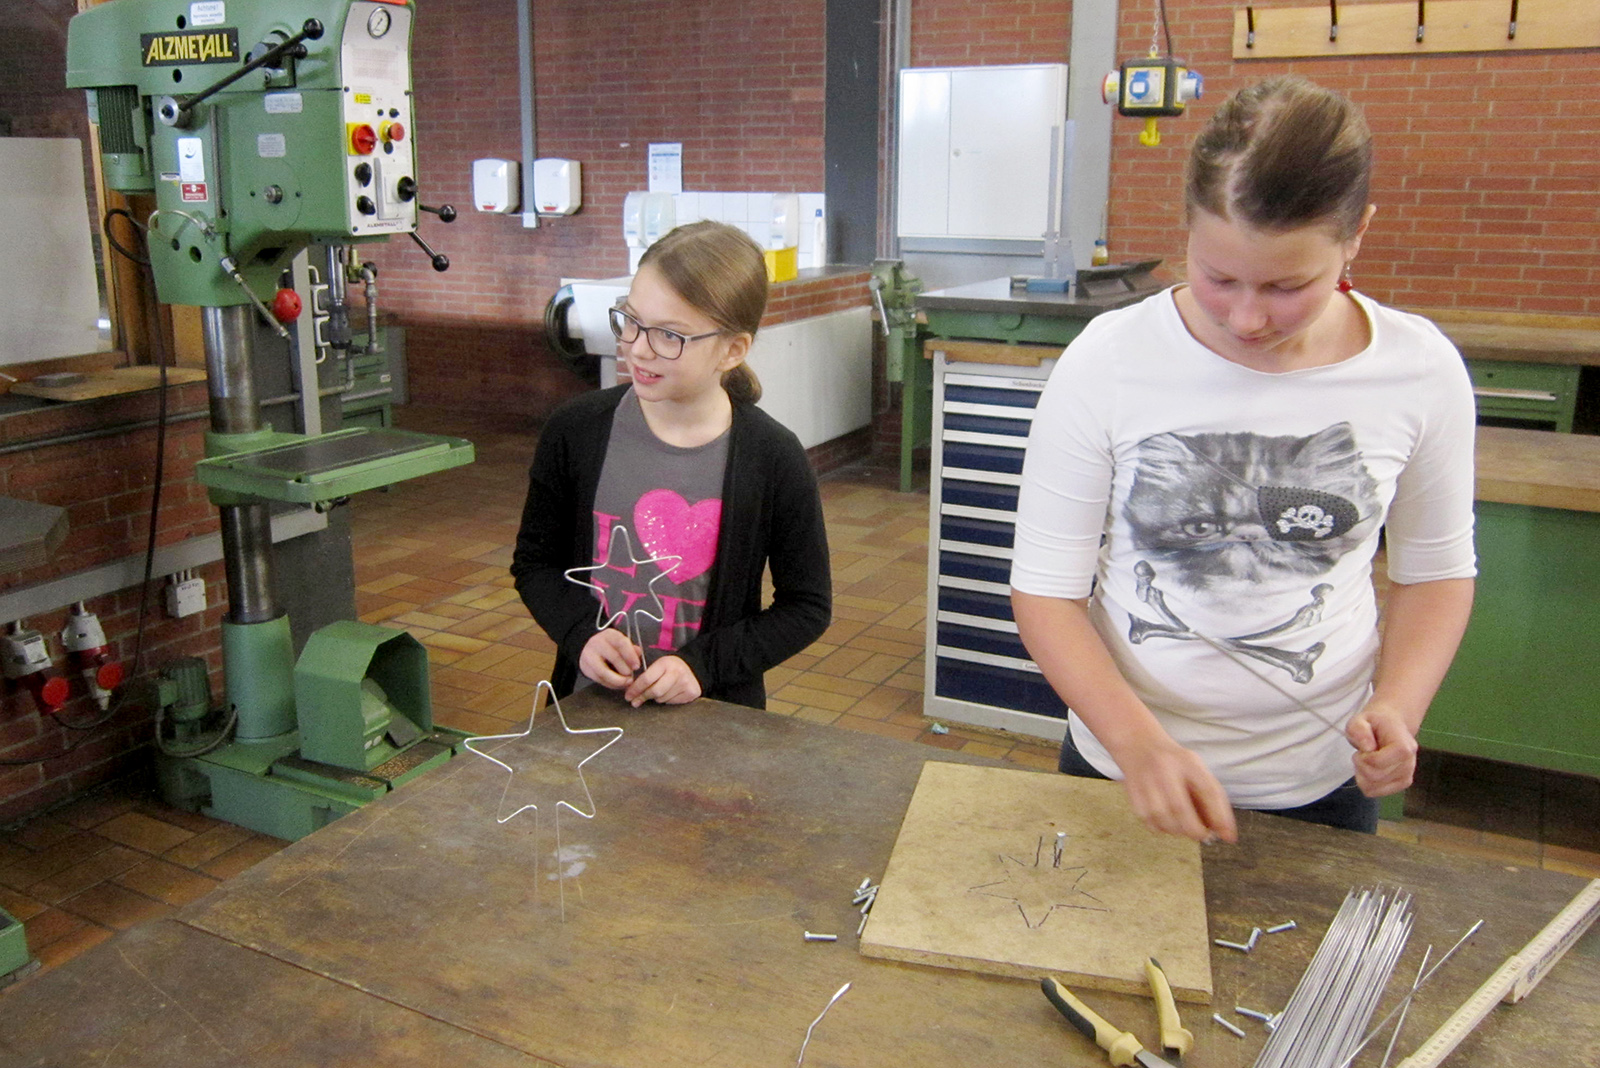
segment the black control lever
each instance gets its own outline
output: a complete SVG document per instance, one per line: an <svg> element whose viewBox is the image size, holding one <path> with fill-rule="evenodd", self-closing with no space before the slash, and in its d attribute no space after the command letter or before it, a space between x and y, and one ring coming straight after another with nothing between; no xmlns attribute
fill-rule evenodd
<svg viewBox="0 0 1600 1068"><path fill-rule="evenodd" d="M415 179L409 176L404 176L398 180L396 191L397 195L402 202L409 202L416 198L418 188ZM448 223L453 222L457 216L457 211L452 205L446 204L436 207L425 205L419 202L416 206L418 210L431 213L440 217L443 222Z"/></svg>
<svg viewBox="0 0 1600 1068"><path fill-rule="evenodd" d="M443 272L449 269L450 263L448 256L442 253L435 252L420 235L413 231L409 235L431 259L433 268L436 272Z"/></svg>
<svg viewBox="0 0 1600 1068"><path fill-rule="evenodd" d="M266 66L274 66L278 59L287 54L295 58L303 58L309 53L302 43L306 40L318 40L324 35L324 26L318 19L310 18L305 21L300 32L264 52L239 69L211 86L180 101L171 97L162 98L157 110L158 117L165 125L186 128L194 107L206 99L254 71Z"/></svg>

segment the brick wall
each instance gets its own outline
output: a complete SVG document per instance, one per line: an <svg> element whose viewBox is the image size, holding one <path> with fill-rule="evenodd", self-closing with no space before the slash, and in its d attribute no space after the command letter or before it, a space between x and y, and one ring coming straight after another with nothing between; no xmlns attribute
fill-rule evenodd
<svg viewBox="0 0 1600 1068"><path fill-rule="evenodd" d="M1137 144L1138 121L1119 118L1114 134L1110 243L1115 258L1165 257L1176 265L1184 256L1181 222L1181 165L1195 131L1225 95L1264 76L1293 72L1345 93L1362 105L1375 134L1377 154L1373 193L1378 209L1354 270L1359 289L1377 299L1403 306L1578 314L1600 314L1600 110L1595 72L1600 50L1241 61L1230 58L1234 4L1212 0L1167 5L1177 53L1204 74L1206 95L1189 117L1162 121L1163 143L1152 150ZM1137 55L1148 43L1155 0L1125 0L1121 10L1120 56Z"/></svg>
<svg viewBox="0 0 1600 1068"><path fill-rule="evenodd" d="M417 96L416 129L423 202L456 204L461 217L449 227L428 215L420 228L423 237L452 258L451 270L437 275L409 240L375 247L367 254L379 265L383 304L407 327L412 398L427 404L522 413L537 419L583 386L546 347L541 315L562 277L605 278L628 273L620 216L625 193L646 187L646 147L652 141L682 141L684 187L736 191L816 191L822 189L824 0L758 6L729 0L621 0L600 7L577 0L534 3L538 154L574 158L583 164L582 211L526 231L517 217L480 214L470 207L470 161L481 157L520 158L515 12L510 4L467 0L421 7L413 59Z"/></svg>
<svg viewBox="0 0 1600 1068"><path fill-rule="evenodd" d="M136 425L155 417L156 395L148 394L41 410L0 419L0 444L19 447L0 456L0 495L68 509L68 535L47 565L0 575L0 591L26 586L127 557L142 558L146 544L156 441L155 428L137 426L102 434L108 423ZM65 606L26 621L48 639L55 667L71 684L71 698L55 717L41 713L29 693L8 681L0 689L0 825L31 815L105 780L148 766L152 713L131 700L113 706L112 719L91 732L73 728L98 722L103 714L69 664L59 636L70 609ZM158 544L167 545L217 530L217 516L194 477L193 466L203 455L206 418L171 422L167 434ZM160 579L153 583L144 636L144 666L149 667L179 656L205 656L216 673L220 670L220 624L227 597L221 563L201 568L211 606L204 612L178 621L165 617ZM133 671L140 587L136 585L86 602L126 671ZM205 385L195 384L174 388L170 404L176 414L206 411ZM96 437L27 447L19 438L30 433L70 435L89 432Z"/></svg>

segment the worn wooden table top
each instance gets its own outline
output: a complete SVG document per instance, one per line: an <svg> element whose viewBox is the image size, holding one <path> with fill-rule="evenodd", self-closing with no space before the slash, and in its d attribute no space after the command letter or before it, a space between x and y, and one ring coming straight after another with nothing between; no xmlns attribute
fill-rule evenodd
<svg viewBox="0 0 1600 1068"><path fill-rule="evenodd" d="M1600 436L1498 427L1479 427L1476 432L1476 497L1480 500L1600 513Z"/></svg>
<svg viewBox="0 0 1600 1068"><path fill-rule="evenodd" d="M169 919L142 926L0 997L0 1065L466 1064L581 1067L793 1066L807 1027L842 983L853 984L816 1029L804 1062L810 1067L1100 1065L1106 1060L1042 998L1036 983L864 958L855 950L852 893L864 875L881 875L923 761L962 758L916 745L704 701L683 708L630 712L605 694L567 701L572 726L623 725L627 735L584 769L598 812L593 821L562 817L563 881L552 881L553 821L492 821L506 773L468 754L282 851ZM1215 1004L1182 1009L1198 1040L1187 1068L1250 1065L1266 1036L1249 1021L1242 1041L1209 1022L1209 1011L1282 1007L1347 890L1355 886L1400 885L1417 894L1417 930L1397 972L1409 977L1426 944L1441 952L1478 918L1488 923L1420 996L1398 1049L1411 1050L1582 887L1582 879L1425 851L1401 843L1242 813L1242 843L1206 849L1205 878L1211 936L1227 938L1292 917L1298 929L1264 938L1251 956L1214 948ZM1456 1056L1462 1066L1592 1068L1600 1053L1600 931L1591 931L1522 1005L1497 1009ZM1084 999L1110 1020L1153 1043L1156 1023L1149 1000L1088 990ZM838 932L838 943L803 942L803 930ZM1128 953L1140 954L1137 931L1128 932Z"/></svg>

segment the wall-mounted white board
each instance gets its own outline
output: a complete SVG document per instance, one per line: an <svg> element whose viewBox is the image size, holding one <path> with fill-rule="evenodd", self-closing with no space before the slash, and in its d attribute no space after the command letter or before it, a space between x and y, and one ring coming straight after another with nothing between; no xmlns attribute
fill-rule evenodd
<svg viewBox="0 0 1600 1068"><path fill-rule="evenodd" d="M109 347L100 338L97 322L101 316L97 269L91 242L91 222L86 195L82 143L75 138L0 138L0 248L7 250L0 258L0 365L96 352Z"/></svg>

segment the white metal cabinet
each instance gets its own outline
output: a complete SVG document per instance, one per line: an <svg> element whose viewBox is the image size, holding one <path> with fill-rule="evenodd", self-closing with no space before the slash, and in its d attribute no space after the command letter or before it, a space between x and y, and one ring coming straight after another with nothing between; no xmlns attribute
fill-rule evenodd
<svg viewBox="0 0 1600 1068"><path fill-rule="evenodd" d="M902 237L942 237L1039 240L1047 225L1052 130L1061 128L1066 116L1067 65L1063 64L954 68L907 68L900 72L898 232ZM1063 158L1058 136L1057 159Z"/></svg>

